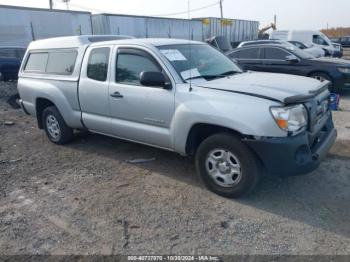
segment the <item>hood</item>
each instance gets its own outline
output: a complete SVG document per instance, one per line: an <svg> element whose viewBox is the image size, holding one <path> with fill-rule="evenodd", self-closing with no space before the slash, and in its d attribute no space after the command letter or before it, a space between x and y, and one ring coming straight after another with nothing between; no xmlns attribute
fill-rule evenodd
<svg viewBox="0 0 350 262"><path fill-rule="evenodd" d="M321 83L320 81L310 78L284 74L253 72L248 72L244 73L241 73L231 76L210 81L198 83L193 83L194 86L212 89L238 93L259 97L280 102L287 104L297 102L304 101L312 97L328 88L328 82Z"/></svg>
<svg viewBox="0 0 350 262"><path fill-rule="evenodd" d="M312 47L308 48L302 50L310 54L311 54L317 58L322 57L324 57L325 53L324 50L321 49L316 47Z"/></svg>
<svg viewBox="0 0 350 262"><path fill-rule="evenodd" d="M348 60L337 58L325 57L321 57L323 58L312 59L315 61L320 61L324 63L328 63L337 66L350 67L350 61Z"/></svg>

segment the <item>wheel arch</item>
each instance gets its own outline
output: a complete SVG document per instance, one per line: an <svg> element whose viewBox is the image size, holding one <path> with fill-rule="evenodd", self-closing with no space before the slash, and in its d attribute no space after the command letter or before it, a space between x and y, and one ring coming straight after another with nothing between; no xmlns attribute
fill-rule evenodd
<svg viewBox="0 0 350 262"><path fill-rule="evenodd" d="M328 76L332 81L334 81L333 77L327 72L322 70L314 70L310 72L309 72L307 76L310 77L313 75L314 75L318 73L324 74Z"/></svg>
<svg viewBox="0 0 350 262"><path fill-rule="evenodd" d="M46 98L41 97L37 97L39 98L36 98L35 105L36 111L36 115L38 126L41 129L43 129L42 116L43 111L48 107L53 106L57 107L52 101Z"/></svg>
<svg viewBox="0 0 350 262"><path fill-rule="evenodd" d="M229 128L222 126L214 124L202 123L197 123L193 125L192 125L188 133L186 140L186 144L185 151L186 149L186 154L192 156L195 154L197 149L201 142L210 136L214 134L221 133L229 133L237 136L242 139L246 136L234 129Z"/></svg>

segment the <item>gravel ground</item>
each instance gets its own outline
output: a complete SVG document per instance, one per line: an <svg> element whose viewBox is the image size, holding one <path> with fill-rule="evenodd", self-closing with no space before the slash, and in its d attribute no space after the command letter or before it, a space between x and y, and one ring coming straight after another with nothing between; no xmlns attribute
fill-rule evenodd
<svg viewBox="0 0 350 262"><path fill-rule="evenodd" d="M244 199L232 200L220 197L206 190L195 173L192 162L173 153L97 135L81 134L71 145L57 146L49 143L43 132L37 129L35 120L18 110L12 110L2 99L0 103L0 254L204 254L287 254L350 255L350 102L350 90L343 94L341 111L334 113L335 122L339 132L339 137L331 153L318 170L306 176L282 179L269 177L265 178L254 193ZM152 162L141 164L130 164L126 161L134 158L156 158ZM15 125L7 126L3 121L13 121Z"/></svg>

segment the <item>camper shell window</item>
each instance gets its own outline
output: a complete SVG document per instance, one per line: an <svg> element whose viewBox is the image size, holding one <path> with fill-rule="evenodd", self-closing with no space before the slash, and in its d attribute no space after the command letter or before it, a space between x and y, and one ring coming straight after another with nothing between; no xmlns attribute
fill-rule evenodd
<svg viewBox="0 0 350 262"><path fill-rule="evenodd" d="M44 74L59 75L72 75L75 66L77 55L77 50L49 50L47 51L33 52L29 54L24 70L24 72Z"/></svg>

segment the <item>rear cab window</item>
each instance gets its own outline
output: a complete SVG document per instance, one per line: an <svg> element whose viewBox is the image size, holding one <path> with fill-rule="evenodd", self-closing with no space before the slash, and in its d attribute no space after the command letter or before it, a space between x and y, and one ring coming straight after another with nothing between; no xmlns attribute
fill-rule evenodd
<svg viewBox="0 0 350 262"><path fill-rule="evenodd" d="M95 48L91 50L88 62L87 71L87 77L93 80L104 82L107 80L108 68L110 53L110 48L108 47L102 47L100 48Z"/></svg>

